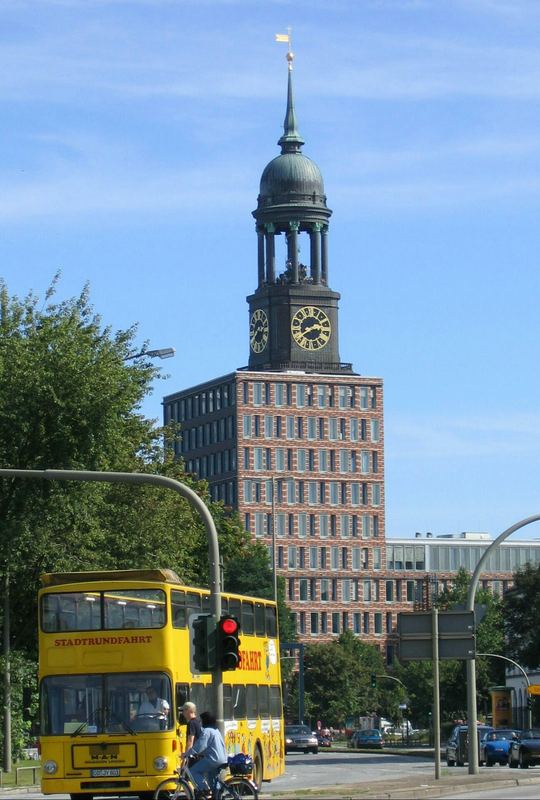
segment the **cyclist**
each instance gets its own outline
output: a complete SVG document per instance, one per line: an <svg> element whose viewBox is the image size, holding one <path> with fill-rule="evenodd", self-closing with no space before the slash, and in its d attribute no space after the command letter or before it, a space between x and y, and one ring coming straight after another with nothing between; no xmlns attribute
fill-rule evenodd
<svg viewBox="0 0 540 800"><path fill-rule="evenodd" d="M185 752L185 757L198 756L197 761L189 768L200 794L204 793L208 785L213 793L217 778L221 769L227 766L227 754L223 738L216 726L216 719L211 713L206 711L201 713L200 717L203 728L201 734L190 749Z"/></svg>

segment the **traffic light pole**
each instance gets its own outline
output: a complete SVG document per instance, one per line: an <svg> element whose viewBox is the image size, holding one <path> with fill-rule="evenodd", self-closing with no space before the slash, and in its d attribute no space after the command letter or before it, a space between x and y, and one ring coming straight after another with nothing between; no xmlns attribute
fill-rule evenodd
<svg viewBox="0 0 540 800"><path fill-rule="evenodd" d="M171 489L179 494L193 506L203 520L208 540L209 576L210 586L210 610L217 627L221 615L221 589L219 547L217 532L214 521L208 508L200 497L189 487L176 480L165 476L140 473L108 472L69 470L44 470L0 469L0 478L6 477L48 480L69 480L83 482L97 482L143 484L148 484ZM224 733L223 692L222 671L219 663L212 672L212 680L214 708L213 709L220 732ZM4 620L4 627L10 621Z"/></svg>

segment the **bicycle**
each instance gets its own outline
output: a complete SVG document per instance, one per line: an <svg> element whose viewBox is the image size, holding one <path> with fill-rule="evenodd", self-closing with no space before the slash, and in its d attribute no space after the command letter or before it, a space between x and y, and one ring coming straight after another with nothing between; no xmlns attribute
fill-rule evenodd
<svg viewBox="0 0 540 800"><path fill-rule="evenodd" d="M187 764L184 760L180 767L175 770L177 776L171 776L160 783L154 793L154 800L216 800L241 800L247 798L258 800L259 794L256 784L245 774L252 770L252 760L248 755L241 759L237 756L229 757L228 763L223 765L217 776L213 792L208 788L202 792L198 789ZM220 777L222 770L228 767L231 773L225 778Z"/></svg>

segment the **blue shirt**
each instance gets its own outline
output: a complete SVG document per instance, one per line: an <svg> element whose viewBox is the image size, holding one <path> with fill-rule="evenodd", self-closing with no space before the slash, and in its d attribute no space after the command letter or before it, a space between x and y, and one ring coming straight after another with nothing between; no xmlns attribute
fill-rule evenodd
<svg viewBox="0 0 540 800"><path fill-rule="evenodd" d="M223 738L218 728L203 728L201 734L187 753L187 755L202 755L207 759L216 765L227 763L227 754Z"/></svg>

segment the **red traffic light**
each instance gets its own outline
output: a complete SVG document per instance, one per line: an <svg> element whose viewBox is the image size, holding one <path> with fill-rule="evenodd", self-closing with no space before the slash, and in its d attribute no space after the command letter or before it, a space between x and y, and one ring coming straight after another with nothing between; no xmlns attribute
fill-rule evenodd
<svg viewBox="0 0 540 800"><path fill-rule="evenodd" d="M238 632L238 623L235 619L228 617L220 621L220 628L223 633L227 635L233 635Z"/></svg>

